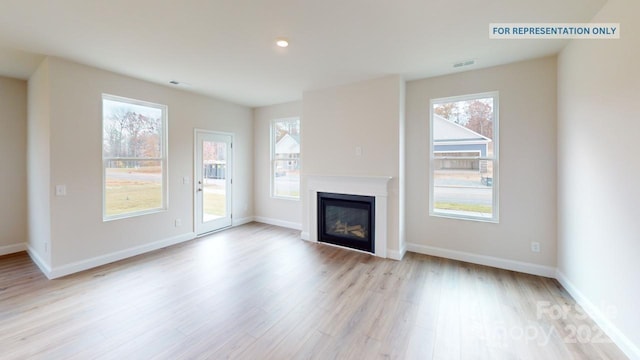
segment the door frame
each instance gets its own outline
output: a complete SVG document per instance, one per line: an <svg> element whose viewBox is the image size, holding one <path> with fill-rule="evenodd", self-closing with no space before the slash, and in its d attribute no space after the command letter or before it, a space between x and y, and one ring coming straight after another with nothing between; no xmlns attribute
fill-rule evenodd
<svg viewBox="0 0 640 360"><path fill-rule="evenodd" d="M199 128L194 128L193 145L193 184L192 188L193 210L193 230L197 237L202 236L234 226L233 225L233 186L234 170L235 168L233 164L233 143L235 138L235 134L231 132L225 132ZM229 184L226 195L229 200L229 207L230 225L212 231L201 233L198 232L198 208L197 193L198 181L197 177L199 164L198 163L198 134L219 135L231 137L231 141L229 149L230 161L228 161L226 174L230 176Z"/></svg>

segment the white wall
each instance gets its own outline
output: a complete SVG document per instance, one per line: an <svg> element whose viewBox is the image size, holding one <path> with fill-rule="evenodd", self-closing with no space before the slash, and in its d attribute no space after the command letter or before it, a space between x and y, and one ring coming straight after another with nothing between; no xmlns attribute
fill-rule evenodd
<svg viewBox="0 0 640 360"><path fill-rule="evenodd" d="M636 60L640 55L640 2L633 0L610 0L592 22L619 22L621 26L621 39L605 41L572 41L559 55L558 168L558 207L559 215L558 238L558 264L561 281L583 305L588 308L604 328L631 357L640 359L640 311L637 306L640 295L640 222L638 217L640 200L640 163L636 149L640 132L640 71ZM610 313L609 308L615 309L618 313Z"/></svg>
<svg viewBox="0 0 640 360"><path fill-rule="evenodd" d="M26 154L27 146L27 81L0 77L0 212L0 255L23 250L27 237L27 176L26 164L27 158Z"/></svg>
<svg viewBox="0 0 640 360"><path fill-rule="evenodd" d="M288 227L300 230L302 219L302 205L300 200L277 199L271 197L270 146L270 125L272 120L293 117L302 117L302 101L288 103L256 108L253 110L254 140L254 196L255 220L263 222Z"/></svg>
<svg viewBox="0 0 640 360"><path fill-rule="evenodd" d="M55 58L48 58L48 85L50 128L49 159L51 163L51 174L47 189L54 189L56 185L63 184L67 186L67 197L57 197L51 194L51 265L55 274L116 257L133 249L143 249L162 241L169 243L192 238L194 233L193 221L193 184L182 184L182 177L193 178L194 168L193 151L194 128L234 133L234 180L233 205L234 219L250 218L253 213L253 129L251 109L226 102L153 84ZM107 222L102 222L101 105L101 93L111 94L168 105L169 141L168 175L169 199L169 211ZM174 219L182 219L183 226L178 228L174 226ZM45 240L36 238L32 242Z"/></svg>
<svg viewBox="0 0 640 360"><path fill-rule="evenodd" d="M553 277L556 260L556 56L496 67L407 82L406 97L406 178L407 186L406 211L407 243L410 250L494 265ZM429 105L430 99L498 90L499 94L500 187L499 192L500 224L434 217L429 217L429 162L428 157ZM530 251L530 241L541 242L541 253L535 253Z"/></svg>
<svg viewBox="0 0 640 360"><path fill-rule="evenodd" d="M399 76L394 75L327 89L305 92L303 96L303 118L301 123L302 188L305 189L307 175L392 176L389 188L389 197L388 250L394 255L400 252L399 190L400 160L400 137L403 82ZM306 191L303 191L303 214L307 213ZM303 216L303 231L309 231L306 216ZM361 146L362 156L356 156L356 146Z"/></svg>
<svg viewBox="0 0 640 360"><path fill-rule="evenodd" d="M50 270L51 262L50 242L51 238L50 170L50 96L49 73L49 60L45 59L28 81L28 126L27 130L28 144L27 152L28 218L28 246L30 255L45 271Z"/></svg>

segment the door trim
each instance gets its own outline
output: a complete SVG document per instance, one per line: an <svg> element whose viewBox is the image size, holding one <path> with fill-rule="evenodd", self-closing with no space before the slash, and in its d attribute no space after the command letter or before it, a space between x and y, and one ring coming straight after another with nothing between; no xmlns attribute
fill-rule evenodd
<svg viewBox="0 0 640 360"><path fill-rule="evenodd" d="M233 145L235 137L235 134L231 132L225 132L199 128L194 128L193 139L193 158L192 181L192 193L191 191L193 207L192 224L193 231L197 237L205 236L205 235L231 227L234 225L233 212L233 182L235 171L235 166L233 166L233 155L234 149ZM228 136L231 138L231 145L229 150L231 154L231 171L226 174L230 174L231 178L228 191L226 195L229 197L230 209L229 208L231 222L229 226L222 227L222 228L198 234L197 223L198 202L196 197L197 185L197 169L199 165L198 162L198 134L204 134Z"/></svg>

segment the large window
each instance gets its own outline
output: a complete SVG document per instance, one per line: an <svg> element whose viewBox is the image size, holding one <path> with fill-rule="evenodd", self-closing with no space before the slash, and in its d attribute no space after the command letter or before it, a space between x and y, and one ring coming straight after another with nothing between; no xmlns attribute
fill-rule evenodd
<svg viewBox="0 0 640 360"><path fill-rule="evenodd" d="M478 94L431 100L430 123L430 215L498 222L498 92Z"/></svg>
<svg viewBox="0 0 640 360"><path fill-rule="evenodd" d="M167 123L166 116L167 106L103 94L103 187L103 219L108 220L139 215L166 209L167 205L166 197L167 149L166 133Z"/></svg>
<svg viewBox="0 0 640 360"><path fill-rule="evenodd" d="M300 193L300 118L289 118L287 119L280 119L272 121L271 128L271 172L272 196L278 198L299 199Z"/></svg>

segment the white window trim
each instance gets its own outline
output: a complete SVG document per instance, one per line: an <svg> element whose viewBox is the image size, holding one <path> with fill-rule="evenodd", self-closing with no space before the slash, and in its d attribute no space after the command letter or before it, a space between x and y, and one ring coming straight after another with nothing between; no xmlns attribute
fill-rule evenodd
<svg viewBox="0 0 640 360"><path fill-rule="evenodd" d="M429 121L429 216L456 219L471 220L480 222L499 223L499 142L499 91L493 91L480 93L432 99L430 100ZM449 213L437 212L434 208L434 168L435 156L434 158L433 127L434 105L453 102L465 101L493 97L493 129L494 153L493 157L468 157L468 159L489 160L493 161L492 206L492 217L487 217ZM466 157L456 158L459 159L466 159Z"/></svg>
<svg viewBox="0 0 640 360"><path fill-rule="evenodd" d="M274 182L275 176L274 168L275 162L275 145L274 126L276 122L289 121L300 121L300 117L288 117L286 118L280 118L271 120L269 129L270 147L270 160L269 164L270 168L270 194L271 198L276 199L294 201L300 201L301 197L299 192L298 197L277 195L275 193L275 186ZM301 160L299 157L298 161L301 166Z"/></svg>
<svg viewBox="0 0 640 360"><path fill-rule="evenodd" d="M103 93L101 100L101 119L102 129L101 142L102 164L102 204L103 222L123 219L167 211L169 204L168 193L169 195L168 182L169 173L168 164L168 107L165 105L114 95ZM116 215L106 215L106 162L115 158L105 158L104 149L104 100L108 100L128 103L137 105L156 108L162 110L162 134L161 139L162 143L161 150L161 158L117 158L120 160L141 160L160 161L162 166L162 207Z"/></svg>

